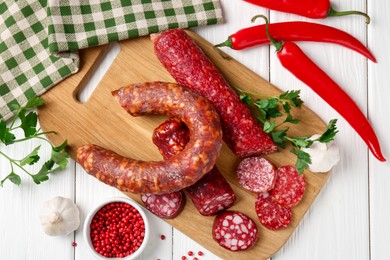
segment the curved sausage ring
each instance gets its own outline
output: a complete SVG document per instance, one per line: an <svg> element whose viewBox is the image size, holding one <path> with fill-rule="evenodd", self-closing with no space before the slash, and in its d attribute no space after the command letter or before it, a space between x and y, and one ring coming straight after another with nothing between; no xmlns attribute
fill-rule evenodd
<svg viewBox="0 0 390 260"><path fill-rule="evenodd" d="M132 84L112 92L113 95L127 112L133 116L138 116L148 114L164 114L178 118L185 123L190 132L190 140L183 150L168 160L158 162L154 161L146 162L124 157L114 152L92 144L85 145L78 148L77 153L77 162L89 173L101 181L122 191L136 193L152 193L157 194L175 192L193 184L213 168L219 155L222 142L222 134L219 116L210 102L203 97L185 88L173 83L156 82Z"/></svg>

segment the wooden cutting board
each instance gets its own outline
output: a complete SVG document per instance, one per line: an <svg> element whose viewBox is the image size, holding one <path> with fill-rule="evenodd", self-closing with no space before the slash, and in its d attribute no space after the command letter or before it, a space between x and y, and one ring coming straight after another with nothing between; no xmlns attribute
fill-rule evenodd
<svg viewBox="0 0 390 260"><path fill-rule="evenodd" d="M83 88L105 52L106 46L88 49L81 51L81 68L78 73L68 78L43 95L46 105L39 109L40 124L43 130L54 130L58 134L47 136L55 145L59 145L64 139L68 140L70 156L75 159L76 149L83 144L94 143L113 150L122 155L143 160L163 160L151 139L153 129L165 120L166 116L154 116L132 117L111 97L111 91L132 83L150 81L174 81L158 61L153 52L153 45L149 37L145 37L120 42L121 51L87 102L81 103L76 98L78 91ZM315 174L308 171L304 172L307 182L306 193L299 205L293 208L293 219L288 228L278 231L271 231L261 226L254 209L256 194L242 189L237 182L235 175L235 170L240 160L224 144L217 164L218 168L230 183L237 196L237 201L231 209L245 213L257 222L259 230L259 238L255 246L247 251L231 252L221 247L212 239L211 230L214 217L204 217L199 214L188 198L184 211L176 219L166 221L212 252L224 259L265 259L275 254L289 238L329 177L329 174ZM190 35L200 46L221 71L228 81L232 84L248 91L260 93L264 96L272 96L279 95L281 91L235 60L225 60L213 49L212 45L191 31L187 31ZM302 121L297 125L292 125L289 132L291 136L309 135L323 132L326 127L324 123L317 115L304 106L295 116ZM283 165L294 164L296 159L287 149L265 157L272 161L277 167ZM139 195L126 194L140 203Z"/></svg>

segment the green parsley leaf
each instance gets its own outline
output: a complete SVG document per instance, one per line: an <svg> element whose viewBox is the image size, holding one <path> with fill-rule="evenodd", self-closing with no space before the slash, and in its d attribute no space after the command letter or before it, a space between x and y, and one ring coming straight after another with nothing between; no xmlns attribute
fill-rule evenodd
<svg viewBox="0 0 390 260"><path fill-rule="evenodd" d="M6 176L2 181L1 179L0 186L2 187L4 182L7 180L8 180L17 185L20 185L21 184L21 180L20 176L16 174L13 172L10 173L10 174Z"/></svg>
<svg viewBox="0 0 390 260"><path fill-rule="evenodd" d="M282 148L285 148L286 146L286 140L285 138L287 134L288 128L285 128L287 129L277 131L273 131L271 132L271 136L276 145L277 145Z"/></svg>
<svg viewBox="0 0 390 260"><path fill-rule="evenodd" d="M299 119L295 119L290 115L292 114L288 114L285 120L283 121L286 123L298 124L300 121Z"/></svg>
<svg viewBox="0 0 390 260"><path fill-rule="evenodd" d="M10 103L10 110L13 112L19 110L20 106L20 105L16 103L12 103L11 105Z"/></svg>
<svg viewBox="0 0 390 260"><path fill-rule="evenodd" d="M301 174L303 173L305 169L307 169L309 164L311 164L311 159L309 154L299 149L297 149L293 148L292 150L291 148L291 152L297 156L297 160L295 166L297 169L299 174Z"/></svg>
<svg viewBox="0 0 390 260"><path fill-rule="evenodd" d="M295 146L299 148L305 148L310 147L310 146L313 142L313 141L308 139L311 137L307 136L297 137L291 138L293 137L287 137L286 135L286 139L290 141Z"/></svg>
<svg viewBox="0 0 390 260"><path fill-rule="evenodd" d="M56 147L52 147L52 150L58 152L60 152L66 148L68 144L67 145L67 140L65 140L62 144Z"/></svg>
<svg viewBox="0 0 390 260"><path fill-rule="evenodd" d="M272 121L265 121L263 127L263 131L267 133L269 133L273 131L276 125L274 121L270 122Z"/></svg>
<svg viewBox="0 0 390 260"><path fill-rule="evenodd" d="M252 101L252 98L249 96L244 94L240 94L240 99L243 103L247 105L251 105Z"/></svg>
<svg viewBox="0 0 390 260"><path fill-rule="evenodd" d="M38 161L39 161L40 157L39 158L38 152L41 146L39 145L29 154L22 159L20 161L20 165L23 166L29 164L27 165L32 165Z"/></svg>
<svg viewBox="0 0 390 260"><path fill-rule="evenodd" d="M301 107L301 106L304 102L301 100L300 95L300 90L290 90L292 91L287 91L279 96L280 100L281 99L289 100L290 101L290 105L294 107Z"/></svg>
<svg viewBox="0 0 390 260"><path fill-rule="evenodd" d="M332 119L334 120L330 120L330 121L328 124L327 128L323 134L318 138L315 140L324 143L326 143L334 140L335 135L338 133L337 126L336 128L337 119Z"/></svg>
<svg viewBox="0 0 390 260"><path fill-rule="evenodd" d="M44 100L40 97L36 96L29 98L26 105L24 107L27 109L33 109L40 106L44 104Z"/></svg>
<svg viewBox="0 0 390 260"><path fill-rule="evenodd" d="M12 108L15 113L14 119L11 122L8 128L6 121L0 121L0 143L9 144L26 141L26 140L34 138L39 138L49 143L51 143L48 140L41 137L43 134L54 133L50 131L44 132L37 128L38 116L36 112L28 110L35 109L35 108L44 104L44 100L39 97L31 97L25 106L20 106L17 104L13 104ZM8 159L11 165L12 172L0 182L0 187L8 179L13 183L19 185L21 182L21 178L17 174L13 172L14 166L16 166L32 177L34 182L38 184L49 179L48 175L58 169L63 169L67 166L69 155L64 149L67 145L67 141L56 147L50 144L52 149L51 159L44 163L37 174L32 174L22 166L28 165L32 165L36 163L40 160L40 156L38 154L41 146L36 147L27 155L23 158L19 160L11 158L0 150L0 155ZM16 138L13 132L18 129L23 130L25 138L17 139ZM15 123L18 118L20 119L20 125L15 127ZM53 169L56 164L58 166Z"/></svg>
<svg viewBox="0 0 390 260"><path fill-rule="evenodd" d="M54 162L54 161L50 159L42 165L42 167L38 173L34 175L32 175L33 181L37 184L39 184L43 182L48 180L49 179L48 175L53 167L55 163Z"/></svg>
<svg viewBox="0 0 390 260"><path fill-rule="evenodd" d="M53 150L52 153L51 158L58 166L59 164L59 168L62 169L66 168L68 162L69 154L65 152L58 152Z"/></svg>
<svg viewBox="0 0 390 260"><path fill-rule="evenodd" d="M282 105L283 109L285 113L289 114L291 110L291 106L290 106L289 102L284 101L280 101Z"/></svg>
<svg viewBox="0 0 390 260"><path fill-rule="evenodd" d="M9 128L7 128L6 123L5 121L0 121L0 141L6 145L8 145L13 143L15 139L15 135L14 134L10 132Z"/></svg>
<svg viewBox="0 0 390 260"><path fill-rule="evenodd" d="M26 115L25 117L25 113L21 113L20 112L19 117L21 121L21 127L24 132L25 137L30 137L36 134L37 130L36 128L37 124L37 115L35 112L31 112Z"/></svg>
<svg viewBox="0 0 390 260"><path fill-rule="evenodd" d="M282 115L279 110L278 103L278 99L276 98L270 98L272 99L261 100L255 101L254 104L259 110L261 114L265 119L274 118L278 117Z"/></svg>

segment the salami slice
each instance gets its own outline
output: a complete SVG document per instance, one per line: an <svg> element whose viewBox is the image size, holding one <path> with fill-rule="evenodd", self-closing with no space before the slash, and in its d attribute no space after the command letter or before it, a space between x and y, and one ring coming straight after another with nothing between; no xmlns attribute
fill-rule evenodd
<svg viewBox="0 0 390 260"><path fill-rule="evenodd" d="M238 181L244 188L249 190L253 192L260 193L270 191L274 187L277 178L276 169L267 159L256 157L249 157L241 161L237 169L237 175Z"/></svg>
<svg viewBox="0 0 390 260"><path fill-rule="evenodd" d="M234 203L236 199L235 193L232 189L229 184L216 167L215 167L197 182L195 184L188 187L185 190L194 204L200 214L206 216L210 216L215 214L220 211L224 210L231 207Z"/></svg>
<svg viewBox="0 0 390 260"><path fill-rule="evenodd" d="M178 191L180 192L176 192L170 193L157 195L153 194L142 194L141 199L147 209L154 214L159 217L167 219L171 219L175 217L183 210L185 203L185 197L182 191Z"/></svg>
<svg viewBox="0 0 390 260"><path fill-rule="evenodd" d="M271 196L267 193L260 193L257 197L255 204L255 209L261 224L268 229L273 230L278 230L283 229L287 227L291 221L292 216L292 212L290 208L284 207L273 200Z"/></svg>
<svg viewBox="0 0 390 260"><path fill-rule="evenodd" d="M306 185L305 179L303 174L299 175L297 169L292 166L281 166L277 171L277 180L274 187L270 192L270 194L274 200L284 207L292 207L297 205L302 198L304 194Z"/></svg>
<svg viewBox="0 0 390 260"><path fill-rule="evenodd" d="M232 206L236 199L235 194L229 184L217 168L214 165L213 169L194 184L186 188L185 190L196 208L201 215L208 216L213 215ZM189 139L189 129L179 120L174 118L170 118L155 129L152 137L153 141L158 148L164 159L168 159L184 149Z"/></svg>
<svg viewBox="0 0 390 260"><path fill-rule="evenodd" d="M216 217L213 224L213 228L212 232L214 240L218 242L219 245L229 250L234 251L238 251L245 250L250 248L254 245L258 238L258 229L254 221L249 217L242 213L233 211L224 211L226 212L219 213Z"/></svg>

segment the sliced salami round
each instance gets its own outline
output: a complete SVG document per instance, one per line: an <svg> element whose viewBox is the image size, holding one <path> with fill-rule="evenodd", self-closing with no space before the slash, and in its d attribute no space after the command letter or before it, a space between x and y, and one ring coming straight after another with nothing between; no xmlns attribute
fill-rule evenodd
<svg viewBox="0 0 390 260"><path fill-rule="evenodd" d="M190 186L185 189L188 194L190 198L201 215L208 216L217 214L217 213L230 207L233 205L236 199L235 193L221 173L219 171L217 167L215 167L197 182L193 185Z"/></svg>
<svg viewBox="0 0 390 260"><path fill-rule="evenodd" d="M268 229L273 230L278 230L283 229L287 227L291 221L292 216L292 212L290 208L284 207L273 200L269 193L262 193L258 195L255 204L255 209L261 224Z"/></svg>
<svg viewBox="0 0 390 260"><path fill-rule="evenodd" d="M215 219L213 224L213 228L212 232L214 240L218 242L219 245L229 250L234 251L239 251L248 249L254 245L258 238L258 229L254 221L249 217L242 213L234 211L226 211L218 214Z"/></svg>
<svg viewBox="0 0 390 260"><path fill-rule="evenodd" d="M297 205L302 198L304 194L306 185L305 178L303 174L299 175L297 169L292 166L280 166L277 171L277 180L274 187L270 192L270 194L274 200L284 207L292 207Z"/></svg>
<svg viewBox="0 0 390 260"><path fill-rule="evenodd" d="M260 193L270 191L274 186L276 182L277 177L276 168L266 159L258 157L248 157L240 162L237 169L237 173L238 181L244 188L249 190L253 192Z"/></svg>
<svg viewBox="0 0 390 260"><path fill-rule="evenodd" d="M177 192L155 195L157 194L142 194L141 199L147 209L151 212L157 216L162 218L171 219L175 217L183 210L185 203L185 197L182 191Z"/></svg>

